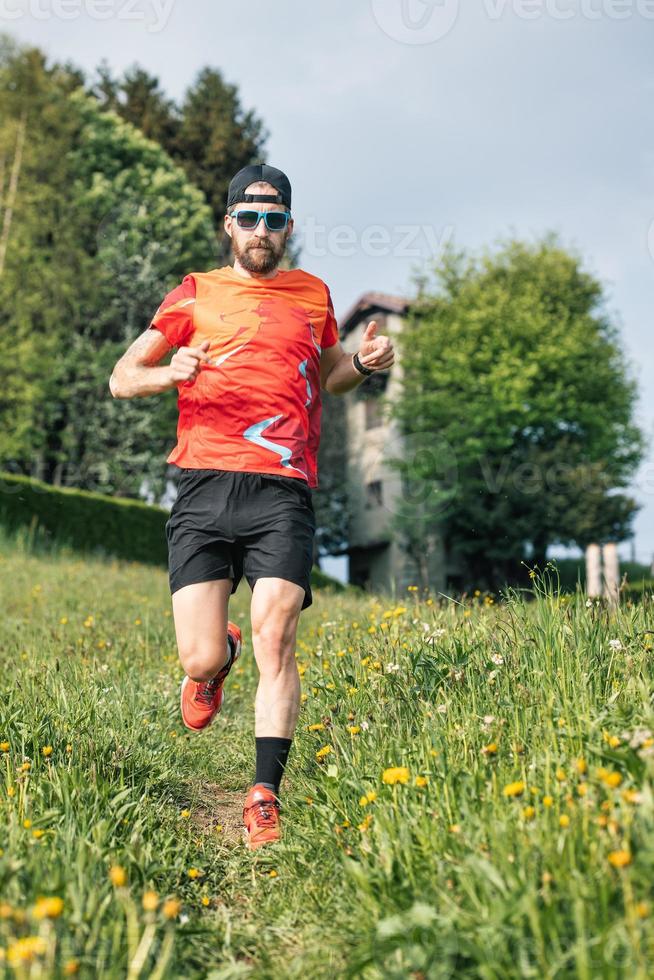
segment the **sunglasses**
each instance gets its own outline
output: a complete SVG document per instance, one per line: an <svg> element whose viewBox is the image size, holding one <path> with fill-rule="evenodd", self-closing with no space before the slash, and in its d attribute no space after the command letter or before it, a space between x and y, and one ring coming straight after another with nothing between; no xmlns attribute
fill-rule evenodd
<svg viewBox="0 0 654 980"><path fill-rule="evenodd" d="M276 232L283 231L287 226L290 216L290 212L268 211L262 211L246 209L241 209L230 214L230 217L236 218L237 224L240 228L248 230L254 230L258 225L261 219L264 219L266 226L269 231Z"/></svg>

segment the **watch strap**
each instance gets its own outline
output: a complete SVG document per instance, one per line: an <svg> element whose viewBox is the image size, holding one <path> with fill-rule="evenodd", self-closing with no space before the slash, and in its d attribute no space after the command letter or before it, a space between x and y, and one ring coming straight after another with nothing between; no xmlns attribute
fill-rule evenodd
<svg viewBox="0 0 654 980"><path fill-rule="evenodd" d="M366 368L361 362L359 358L358 351L353 356L352 360L355 367L357 371L363 375L368 376L374 373L374 369Z"/></svg>

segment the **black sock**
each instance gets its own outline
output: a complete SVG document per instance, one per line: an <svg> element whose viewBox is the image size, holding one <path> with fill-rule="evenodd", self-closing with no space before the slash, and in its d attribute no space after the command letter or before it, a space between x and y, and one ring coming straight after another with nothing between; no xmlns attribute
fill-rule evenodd
<svg viewBox="0 0 654 980"><path fill-rule="evenodd" d="M281 781L293 739L270 737L255 737L256 747L256 768L255 783L262 783L278 795Z"/></svg>

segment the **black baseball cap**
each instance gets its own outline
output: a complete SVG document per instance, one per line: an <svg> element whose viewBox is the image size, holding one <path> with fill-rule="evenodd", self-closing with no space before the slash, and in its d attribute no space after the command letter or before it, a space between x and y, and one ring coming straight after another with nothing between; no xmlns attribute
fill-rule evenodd
<svg viewBox="0 0 654 980"><path fill-rule="evenodd" d="M290 211L291 205L291 185L289 179L281 170L264 164L247 166L238 171L229 184L227 204L228 209L235 203L275 203L284 204ZM253 183L264 181L275 187L278 191L278 195L264 194L245 194L246 188Z"/></svg>

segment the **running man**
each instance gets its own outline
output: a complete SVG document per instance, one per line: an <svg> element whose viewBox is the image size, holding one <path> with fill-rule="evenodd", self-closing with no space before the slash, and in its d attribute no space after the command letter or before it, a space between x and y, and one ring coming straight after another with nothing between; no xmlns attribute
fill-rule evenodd
<svg viewBox="0 0 654 980"><path fill-rule="evenodd" d="M389 337L376 335L377 323L369 322L358 354L346 353L340 343L329 289L322 280L299 269L278 269L293 228L290 182L283 172L266 164L242 168L230 182L224 226L233 247L234 265L189 275L165 298L149 326L118 361L110 378L110 390L116 398L149 396L177 387L179 415L176 445L166 460L181 469L178 494L166 524L169 576L178 652L184 672L180 698L183 723L197 733L209 726L224 705L224 680L241 653L241 629L228 619L228 602L244 574L252 591L250 615L253 650L259 673L255 704L256 773L243 805L244 833L250 849L280 838L280 787L300 709L300 680L294 655L299 614L312 603L310 579L316 525L311 490L316 488L322 389L337 395L355 388L371 373L390 368L395 358ZM167 366L159 363L173 347L178 349Z"/></svg>

